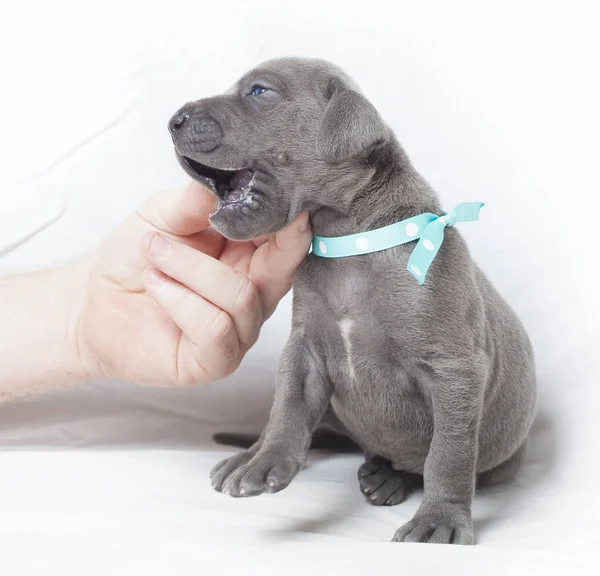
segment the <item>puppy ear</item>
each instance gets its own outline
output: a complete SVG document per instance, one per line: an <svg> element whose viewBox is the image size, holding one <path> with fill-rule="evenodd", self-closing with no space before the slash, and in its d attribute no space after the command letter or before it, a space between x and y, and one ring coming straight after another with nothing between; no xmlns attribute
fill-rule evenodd
<svg viewBox="0 0 600 576"><path fill-rule="evenodd" d="M333 78L329 87L329 102L326 108L317 140L317 150L321 157L330 163L338 163L368 152L385 142L388 138L388 130L373 105L363 96L357 92L343 86L339 80Z"/></svg>

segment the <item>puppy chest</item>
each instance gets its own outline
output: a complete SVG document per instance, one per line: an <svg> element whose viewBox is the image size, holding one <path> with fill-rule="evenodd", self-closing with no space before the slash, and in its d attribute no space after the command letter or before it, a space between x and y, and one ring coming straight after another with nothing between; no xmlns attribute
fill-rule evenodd
<svg viewBox="0 0 600 576"><path fill-rule="evenodd" d="M353 386L363 381L370 382L377 378L381 371L394 362L394 355L392 343L380 325L370 315L343 315L332 319L328 325L327 338L324 344L324 355L328 373L336 386Z"/></svg>
<svg viewBox="0 0 600 576"><path fill-rule="evenodd" d="M355 381L357 376L354 364L358 355L360 355L360 348L353 350L352 338L351 337L353 331L356 327L353 322L349 317L345 317L337 323L340 333L342 348L345 359L340 367L347 375L350 380Z"/></svg>
<svg viewBox="0 0 600 576"><path fill-rule="evenodd" d="M345 330L350 346L349 352L339 364L333 380L334 389L331 401L332 408L345 427L368 448L380 454L387 454L400 441L404 444L412 446L421 446L429 442L431 431L431 405L427 392L419 378L401 364L392 362L382 354L378 355L363 355L359 352L346 323Z"/></svg>

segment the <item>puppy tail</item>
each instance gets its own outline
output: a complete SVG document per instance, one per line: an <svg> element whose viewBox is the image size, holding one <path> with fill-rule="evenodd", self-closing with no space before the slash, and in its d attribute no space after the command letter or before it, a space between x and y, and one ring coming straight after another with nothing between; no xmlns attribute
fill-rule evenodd
<svg viewBox="0 0 600 576"><path fill-rule="evenodd" d="M212 436L213 441L218 444L235 447L243 449L247 449L249 448L258 441L258 435L253 435L238 433L233 433L224 432L220 433L217 433Z"/></svg>
<svg viewBox="0 0 600 576"><path fill-rule="evenodd" d="M317 429L313 436L310 449L315 450L339 453L357 453L362 451L360 447L352 440L348 437L332 431L323 429ZM214 434L212 438L218 444L236 447L243 449L248 449L258 441L258 435L254 435L238 433L230 433L224 432Z"/></svg>

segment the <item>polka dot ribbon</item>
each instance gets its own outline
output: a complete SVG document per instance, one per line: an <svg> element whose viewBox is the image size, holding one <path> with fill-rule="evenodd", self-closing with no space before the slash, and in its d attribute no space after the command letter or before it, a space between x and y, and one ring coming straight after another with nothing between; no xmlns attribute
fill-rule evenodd
<svg viewBox="0 0 600 576"><path fill-rule="evenodd" d="M458 222L464 222L475 221L479 219L479 213L484 204L480 202L466 202L458 204L451 212L440 216L430 213L425 213L379 229L361 233L338 237L326 237L314 236L312 244L312 253L317 256L328 258L339 258L371 253L384 250L413 241L418 241L408 261L407 269L417 280L422 285L425 280L426 274L443 242L445 226L452 226Z"/></svg>

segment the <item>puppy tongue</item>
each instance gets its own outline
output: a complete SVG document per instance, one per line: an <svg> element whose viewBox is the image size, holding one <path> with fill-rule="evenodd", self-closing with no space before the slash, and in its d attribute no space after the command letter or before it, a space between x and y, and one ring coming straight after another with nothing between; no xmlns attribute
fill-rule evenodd
<svg viewBox="0 0 600 576"><path fill-rule="evenodd" d="M230 181L231 190L230 191L225 199L225 203L229 204L240 200L249 192L252 184L253 176L252 172L246 169L242 169L234 174Z"/></svg>
<svg viewBox="0 0 600 576"><path fill-rule="evenodd" d="M235 173L231 179L230 184L232 191L238 189L244 193L249 190L252 178L252 174L250 170L244 169Z"/></svg>

